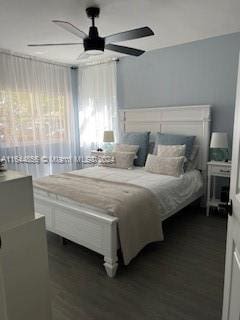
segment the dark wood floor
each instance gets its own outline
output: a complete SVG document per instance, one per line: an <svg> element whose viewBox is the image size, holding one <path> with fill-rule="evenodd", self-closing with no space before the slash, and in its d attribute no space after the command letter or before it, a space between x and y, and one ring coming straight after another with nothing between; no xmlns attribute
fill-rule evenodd
<svg viewBox="0 0 240 320"><path fill-rule="evenodd" d="M62 246L58 236L48 233L49 257L53 302L54 320L166 320L220 320L221 314L224 266L226 227L226 218L216 215L206 217L200 209L187 208L164 223L165 241L149 245L126 268L121 261L116 279L108 279L102 266L103 258L99 255L73 243Z"/></svg>

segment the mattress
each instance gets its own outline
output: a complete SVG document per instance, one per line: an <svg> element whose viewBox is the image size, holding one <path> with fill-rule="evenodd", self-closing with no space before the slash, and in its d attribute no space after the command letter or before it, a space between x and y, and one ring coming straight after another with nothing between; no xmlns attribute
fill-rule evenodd
<svg viewBox="0 0 240 320"><path fill-rule="evenodd" d="M104 167L93 167L75 171L74 174L78 174L82 176L102 179L110 181L129 183L137 186L141 186L150 190L155 195L158 200L159 208L159 213L162 219L170 213L175 211L185 202L190 199L196 194L201 192L203 185L201 174L198 170L193 170L185 173L179 177L175 177L150 173L144 170L144 168L136 167L131 170L114 168ZM69 204L77 205L74 201L47 191L41 190L35 187L34 188L34 194L51 198L70 203Z"/></svg>

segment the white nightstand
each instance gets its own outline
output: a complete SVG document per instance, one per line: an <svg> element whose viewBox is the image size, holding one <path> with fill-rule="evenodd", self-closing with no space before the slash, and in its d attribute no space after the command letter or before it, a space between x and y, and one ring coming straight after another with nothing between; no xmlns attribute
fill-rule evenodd
<svg viewBox="0 0 240 320"><path fill-rule="evenodd" d="M207 201L207 216L209 216L209 210L211 206L216 207L220 204L223 204L220 200L215 198L216 186L216 177L225 177L229 179L231 175L231 163L229 162L210 161L207 165L208 165L208 180ZM212 192L212 196L211 193L211 184L213 183Z"/></svg>

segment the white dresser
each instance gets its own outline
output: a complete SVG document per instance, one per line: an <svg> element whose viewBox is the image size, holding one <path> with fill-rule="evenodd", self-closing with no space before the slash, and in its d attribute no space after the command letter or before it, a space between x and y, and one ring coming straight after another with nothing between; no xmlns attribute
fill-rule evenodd
<svg viewBox="0 0 240 320"><path fill-rule="evenodd" d="M47 249L45 226L45 218L39 215L35 217L33 200L32 181L31 177L14 171L8 171L0 174L0 320L51 320L51 311L49 277Z"/></svg>

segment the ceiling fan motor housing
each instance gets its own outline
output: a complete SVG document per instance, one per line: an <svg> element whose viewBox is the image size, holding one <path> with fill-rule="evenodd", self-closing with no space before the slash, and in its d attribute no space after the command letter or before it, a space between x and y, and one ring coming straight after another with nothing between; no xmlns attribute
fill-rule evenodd
<svg viewBox="0 0 240 320"><path fill-rule="evenodd" d="M97 27L95 26L94 19L98 17L100 12L100 9L97 7L90 7L86 9L87 16L92 19L92 25L89 29L89 36L83 40L83 43L85 51L104 51L105 43L105 39L100 37L99 36Z"/></svg>
<svg viewBox="0 0 240 320"><path fill-rule="evenodd" d="M89 37L85 38L83 41L83 43L85 51L96 50L104 51L105 43L105 42L104 38L98 36L98 30L95 26L91 26L89 30Z"/></svg>
<svg viewBox="0 0 240 320"><path fill-rule="evenodd" d="M104 51L104 49L105 43L104 38L100 38L100 37L95 39L89 38L85 38L83 42L84 47L85 51L95 50L99 50Z"/></svg>
<svg viewBox="0 0 240 320"><path fill-rule="evenodd" d="M92 19L92 18L96 18L99 17L100 12L100 8L98 7L88 7L87 9L86 7L86 12L88 17Z"/></svg>

